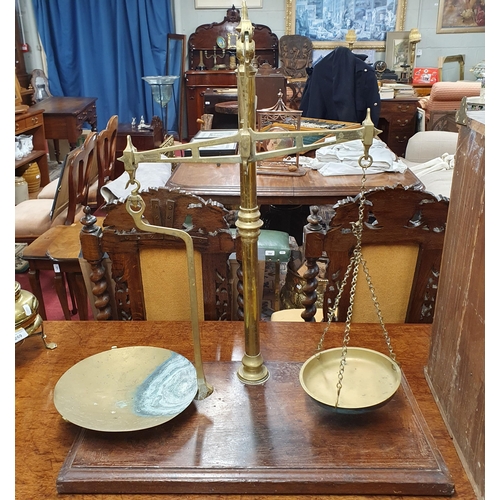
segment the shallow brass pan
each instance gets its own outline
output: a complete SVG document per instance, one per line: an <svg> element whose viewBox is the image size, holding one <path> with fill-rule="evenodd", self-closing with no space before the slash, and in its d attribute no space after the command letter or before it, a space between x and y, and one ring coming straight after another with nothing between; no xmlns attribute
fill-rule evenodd
<svg viewBox="0 0 500 500"><path fill-rule="evenodd" d="M54 405L65 420L85 428L99 431L116 432L133 431L154 427L170 420L186 409L193 400L197 392L197 381L195 368L189 360L179 354L167 349L144 346L114 348L91 356L79 362L64 373L57 383L54 390Z"/></svg>
<svg viewBox="0 0 500 500"><path fill-rule="evenodd" d="M376 351L364 348L352 347L347 347L346 365L343 375L340 394L337 402L340 363L342 356L342 348L335 348L323 351L312 356L302 365L299 375L300 382L306 393L322 406L337 412L350 414L371 411L384 405L393 397L401 383L401 371L397 363L387 356Z"/></svg>

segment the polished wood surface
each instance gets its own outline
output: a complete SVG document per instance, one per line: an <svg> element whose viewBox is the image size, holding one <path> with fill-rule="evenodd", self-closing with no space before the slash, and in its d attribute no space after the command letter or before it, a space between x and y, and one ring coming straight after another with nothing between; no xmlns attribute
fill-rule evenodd
<svg viewBox="0 0 500 500"><path fill-rule="evenodd" d="M46 350L40 338L31 336L16 348L16 498L57 498L56 482L62 466L75 439L81 431L78 427L61 419L53 404L53 389L58 380L68 369L81 360L115 346L148 345L170 348L192 360L191 323L137 322L44 322L47 340L58 343L58 347L52 351ZM430 337L430 325L401 324L388 326L393 346L413 394L452 477L456 492L451 498L473 500L475 496L424 377L424 366L427 359ZM263 358L270 364L284 360L301 363L312 355L325 324L268 322L259 324ZM244 353L244 325L240 322L201 322L201 333L204 362L223 361L240 361ZM287 495L221 495L216 498L232 500L269 499L284 500L296 498L315 500L334 498L345 500L391 500L402 496L370 495L323 495L315 493L310 485L305 496ZM379 325L352 325L351 344L379 350L384 348ZM71 499L162 500L166 495L149 493L144 495L122 494L77 494L64 496ZM331 347L342 338L343 324L331 325L326 347ZM181 496L190 500L206 500L207 494ZM435 500L444 497L431 495L425 498ZM406 496L404 498L416 500L422 497ZM166 498L179 498L178 494Z"/></svg>
<svg viewBox="0 0 500 500"><path fill-rule="evenodd" d="M82 128L84 123L88 123L93 131L97 130L96 97L50 97L30 107L33 110L43 109L45 128L45 138L54 140L55 152L56 160L59 161L59 149L58 140L63 139L68 140L71 149L75 148L78 140L82 133Z"/></svg>
<svg viewBox="0 0 500 500"><path fill-rule="evenodd" d="M360 191L361 175L324 176L315 170L307 169L305 176L287 176L257 175L257 191L258 203L262 205L331 204L347 196L357 195ZM175 187L180 188L207 199L211 198L227 206L232 205L238 206L240 201L240 173L238 164L207 164L181 163L175 170L167 183L167 187ZM394 186L398 184L405 186L423 186L420 180L415 176L411 170L407 169L405 173L395 173L371 174L367 176L366 189L385 186Z"/></svg>
<svg viewBox="0 0 500 500"><path fill-rule="evenodd" d="M460 126L453 177L439 288L436 300L436 316L432 328L432 350L429 356L427 376L458 449L467 463L473 480L483 497L485 493L485 203L485 133L484 112L476 112L478 120L468 118L466 126Z"/></svg>

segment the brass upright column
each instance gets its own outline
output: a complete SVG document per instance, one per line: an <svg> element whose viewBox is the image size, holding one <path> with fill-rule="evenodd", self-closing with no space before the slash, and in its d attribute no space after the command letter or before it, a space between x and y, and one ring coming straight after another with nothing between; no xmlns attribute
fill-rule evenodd
<svg viewBox="0 0 500 500"><path fill-rule="evenodd" d="M246 2L243 2L241 20L237 29L239 33L236 47L239 64L237 70L237 77L239 112L239 127L241 136L239 146L239 152L241 157L240 174L241 203L236 224L241 238L244 312L245 344L245 354L242 360L242 364L237 373L240 380L247 384L261 384L269 378L269 373L263 362L263 358L260 352L259 319L258 274L258 239L262 223L257 202L256 177L256 161L249 161L252 149L252 141L248 128L255 129L255 80L256 70L252 64L255 54L255 43L253 39L254 28L248 17Z"/></svg>

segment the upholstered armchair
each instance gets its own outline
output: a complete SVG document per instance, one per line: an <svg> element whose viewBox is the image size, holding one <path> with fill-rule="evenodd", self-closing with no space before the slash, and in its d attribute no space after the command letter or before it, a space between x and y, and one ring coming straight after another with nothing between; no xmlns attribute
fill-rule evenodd
<svg viewBox="0 0 500 500"><path fill-rule="evenodd" d="M459 81L455 82L436 82L431 89L430 95L420 99L420 107L425 110L425 130L442 130L446 131L457 132L458 130L455 120L456 111L460 108L462 97L475 97L480 95L481 83L469 81Z"/></svg>

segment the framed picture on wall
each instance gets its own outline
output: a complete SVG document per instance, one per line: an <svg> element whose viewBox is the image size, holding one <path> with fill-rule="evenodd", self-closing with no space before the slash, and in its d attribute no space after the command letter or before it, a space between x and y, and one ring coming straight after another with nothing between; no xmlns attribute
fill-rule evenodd
<svg viewBox="0 0 500 500"><path fill-rule="evenodd" d="M285 34L305 35L312 40L314 48L333 48L340 45L349 46L344 40L349 29L353 29L356 34L356 41L353 48L365 48L385 51L386 33L390 31L398 31L404 28L406 8L406 0L379 0L374 3L363 0L286 0Z"/></svg>
<svg viewBox="0 0 500 500"><path fill-rule="evenodd" d="M410 65L410 48L409 37L410 31L394 31L394 32L387 32L385 61L389 69L399 73L403 70L402 65Z"/></svg>
<svg viewBox="0 0 500 500"><path fill-rule="evenodd" d="M234 0L195 0L195 9L201 9L224 8L230 8L234 5L239 9L241 5L241 2L239 2L240 6L235 4ZM246 4L248 8L262 8L262 0L246 0Z"/></svg>
<svg viewBox="0 0 500 500"><path fill-rule="evenodd" d="M485 0L439 0L439 5L437 27L437 34L451 33L485 32Z"/></svg>

